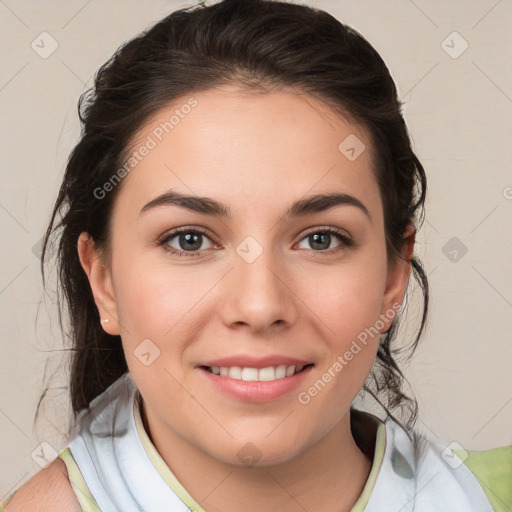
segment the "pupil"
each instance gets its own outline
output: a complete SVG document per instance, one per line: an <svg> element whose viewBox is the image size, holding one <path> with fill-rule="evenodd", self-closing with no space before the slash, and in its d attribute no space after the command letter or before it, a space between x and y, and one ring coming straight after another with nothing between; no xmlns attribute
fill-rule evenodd
<svg viewBox="0 0 512 512"><path fill-rule="evenodd" d="M330 235L325 233L318 234L318 233L310 236L311 239L312 237L312 247L318 249L323 250L328 248L330 244ZM323 242L324 247L315 247L315 244L319 244L322 245L322 240L323 238L324 244Z"/></svg>
<svg viewBox="0 0 512 512"><path fill-rule="evenodd" d="M199 240L199 236L195 234L186 234L180 236L180 245L185 248L189 250L199 250L201 243Z"/></svg>

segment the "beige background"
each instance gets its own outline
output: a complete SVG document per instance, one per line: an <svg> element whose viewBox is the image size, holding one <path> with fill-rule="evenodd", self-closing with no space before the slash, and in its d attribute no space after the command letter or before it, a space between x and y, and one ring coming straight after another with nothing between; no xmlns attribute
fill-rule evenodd
<svg viewBox="0 0 512 512"><path fill-rule="evenodd" d="M468 449L484 449L511 443L512 397L511 361L512 279L512 181L510 150L512 102L512 75L510 63L512 8L511 0L415 0L362 1L358 0L317 0L309 4L326 9L361 32L382 55L397 82L401 97L407 100L405 114L418 156L427 170L429 186L426 221L420 234L416 250L428 269L431 286L432 305L428 329L406 374L420 404L420 418L416 427L443 445L455 441ZM75 104L96 71L121 43L178 7L191 6L191 2L168 1L1 0L0 11L3 64L0 73L0 101L2 112L0 214L1 237L0 314L0 424L1 440L0 499L41 468L30 455L44 441L43 451L49 455L63 447L68 410L66 366L62 364L63 349L52 295L43 296L37 251L70 149L79 134ZM58 42L58 48L47 60L40 57L30 45L45 30ZM33 426L34 412L46 379L55 373L37 431ZM455 246L444 247L455 236ZM461 258L460 244L468 248ZM469 46L460 56L465 40Z"/></svg>

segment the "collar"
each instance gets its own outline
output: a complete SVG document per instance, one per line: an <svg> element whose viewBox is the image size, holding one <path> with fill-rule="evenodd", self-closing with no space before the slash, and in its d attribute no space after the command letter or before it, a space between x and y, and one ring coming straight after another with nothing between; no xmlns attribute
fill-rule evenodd
<svg viewBox="0 0 512 512"><path fill-rule="evenodd" d="M163 502L171 512L204 512L178 481L145 432L140 414L141 397L130 374L126 373L92 401L89 409L81 412L77 422L80 431L68 445L91 492L103 512L116 512L120 510L138 510L148 512L160 512ZM384 421L369 413L351 408L351 425L354 437L363 451L373 454L373 465L363 491L351 512L413 511L458 512L494 512L474 475L462 463L455 468L446 461L456 456L451 450L428 440L416 432L407 432L389 417Z"/></svg>

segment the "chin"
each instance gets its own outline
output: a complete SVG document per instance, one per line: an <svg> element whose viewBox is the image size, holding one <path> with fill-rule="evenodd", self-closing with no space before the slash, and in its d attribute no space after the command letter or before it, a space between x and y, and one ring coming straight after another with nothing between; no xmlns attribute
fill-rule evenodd
<svg viewBox="0 0 512 512"><path fill-rule="evenodd" d="M268 439L262 434L251 437L245 435L243 439L231 439L228 445L224 444L224 448L220 453L217 448L210 452L212 456L228 464L240 467L257 467L274 466L291 461L303 451L303 447L297 442L291 442L292 437L283 435L277 436L271 440L272 433Z"/></svg>

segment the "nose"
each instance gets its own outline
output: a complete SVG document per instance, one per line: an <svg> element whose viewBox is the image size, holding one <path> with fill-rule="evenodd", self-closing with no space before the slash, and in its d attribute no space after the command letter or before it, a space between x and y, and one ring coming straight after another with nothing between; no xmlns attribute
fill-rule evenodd
<svg viewBox="0 0 512 512"><path fill-rule="evenodd" d="M253 332L262 332L269 329L282 329L293 324L298 316L297 297L293 290L293 280L284 267L284 263L270 250L263 250L259 256L253 261L237 254L234 259L234 267L224 280L222 294L221 315L226 326L233 328L239 328L243 326Z"/></svg>

